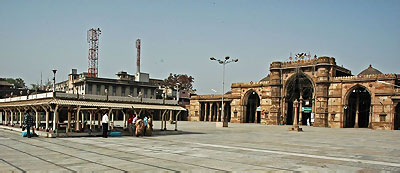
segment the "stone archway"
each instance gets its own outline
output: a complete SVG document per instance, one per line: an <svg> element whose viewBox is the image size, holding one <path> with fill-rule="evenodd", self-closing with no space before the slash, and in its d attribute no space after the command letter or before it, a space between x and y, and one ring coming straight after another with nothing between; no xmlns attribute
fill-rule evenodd
<svg viewBox="0 0 400 173"><path fill-rule="evenodd" d="M244 105L243 105L245 109L244 114L244 123L260 123L261 121L261 116L260 111L257 111L257 107L261 106L260 105L260 97L257 92L253 90L249 90L245 95Z"/></svg>
<svg viewBox="0 0 400 173"><path fill-rule="evenodd" d="M393 124L394 123L393 125L394 129L392 130L400 130L400 103L397 103L396 107L395 108L394 120Z"/></svg>
<svg viewBox="0 0 400 173"><path fill-rule="evenodd" d="M368 128L370 125L370 121L371 99L371 95L367 88L361 85L355 85L354 87L350 88L346 96L345 114L344 121L344 128Z"/></svg>
<svg viewBox="0 0 400 173"><path fill-rule="evenodd" d="M287 81L285 88L285 104L286 112L285 110L284 124L289 125L293 125L294 112L293 103L295 100L299 101L299 108L298 106L299 117L298 115L300 125L307 125L307 121L311 125L311 117L313 104L314 92L314 85L312 80L309 76L302 72L297 73L292 75Z"/></svg>

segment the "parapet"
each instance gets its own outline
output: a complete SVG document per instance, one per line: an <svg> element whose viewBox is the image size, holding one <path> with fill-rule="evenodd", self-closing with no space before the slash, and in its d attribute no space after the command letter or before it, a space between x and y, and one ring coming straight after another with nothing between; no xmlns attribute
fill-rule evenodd
<svg viewBox="0 0 400 173"><path fill-rule="evenodd" d="M369 80L373 79L375 80L390 79L394 79L398 78L399 75L395 74L373 74L369 75L365 75L351 76L333 77L332 80L333 81L342 81L359 80Z"/></svg>
<svg viewBox="0 0 400 173"><path fill-rule="evenodd" d="M244 88L259 87L268 86L270 82L268 81L258 81L260 82L255 82L239 83L232 83L231 88Z"/></svg>

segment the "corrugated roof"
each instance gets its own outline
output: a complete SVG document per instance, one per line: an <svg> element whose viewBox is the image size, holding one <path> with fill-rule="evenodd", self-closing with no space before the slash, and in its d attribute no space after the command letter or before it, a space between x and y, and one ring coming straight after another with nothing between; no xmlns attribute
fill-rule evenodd
<svg viewBox="0 0 400 173"><path fill-rule="evenodd" d="M33 102L24 103L12 102L7 103L3 104L0 104L0 107L7 107L24 106L45 105L49 104L66 105L80 106L93 107L97 107L116 108L127 108L144 109L148 109L169 110L183 110L183 111L187 110L179 106L158 105L142 104L117 103L107 102L97 102L89 101L69 100L53 99L51 100L37 100Z"/></svg>

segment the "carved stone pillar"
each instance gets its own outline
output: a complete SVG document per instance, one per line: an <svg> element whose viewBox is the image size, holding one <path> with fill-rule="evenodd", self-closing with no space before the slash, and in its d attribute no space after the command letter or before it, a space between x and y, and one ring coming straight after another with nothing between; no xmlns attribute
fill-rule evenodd
<svg viewBox="0 0 400 173"><path fill-rule="evenodd" d="M301 129L298 125L298 108L299 104L297 100L297 99L293 102L294 112L294 116L293 127L288 129L291 131L296 131L298 132L302 131L302 127Z"/></svg>
<svg viewBox="0 0 400 173"><path fill-rule="evenodd" d="M359 128L359 122L358 124L359 120L359 95L357 92L356 107L356 112L355 123L354 128Z"/></svg>

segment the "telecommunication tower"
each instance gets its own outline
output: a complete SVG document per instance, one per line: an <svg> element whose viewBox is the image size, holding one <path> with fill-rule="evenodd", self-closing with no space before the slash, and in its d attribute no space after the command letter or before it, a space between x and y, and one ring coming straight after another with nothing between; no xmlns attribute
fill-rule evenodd
<svg viewBox="0 0 400 173"><path fill-rule="evenodd" d="M137 55L137 63L136 61L137 67L137 73L140 73L140 54L141 44L141 40L139 39L136 40Z"/></svg>
<svg viewBox="0 0 400 173"><path fill-rule="evenodd" d="M89 48L88 63L89 61L88 70L88 76L91 77L98 77L98 53L99 37L101 33L100 27L96 29L92 28L87 32L87 40L89 44Z"/></svg>

